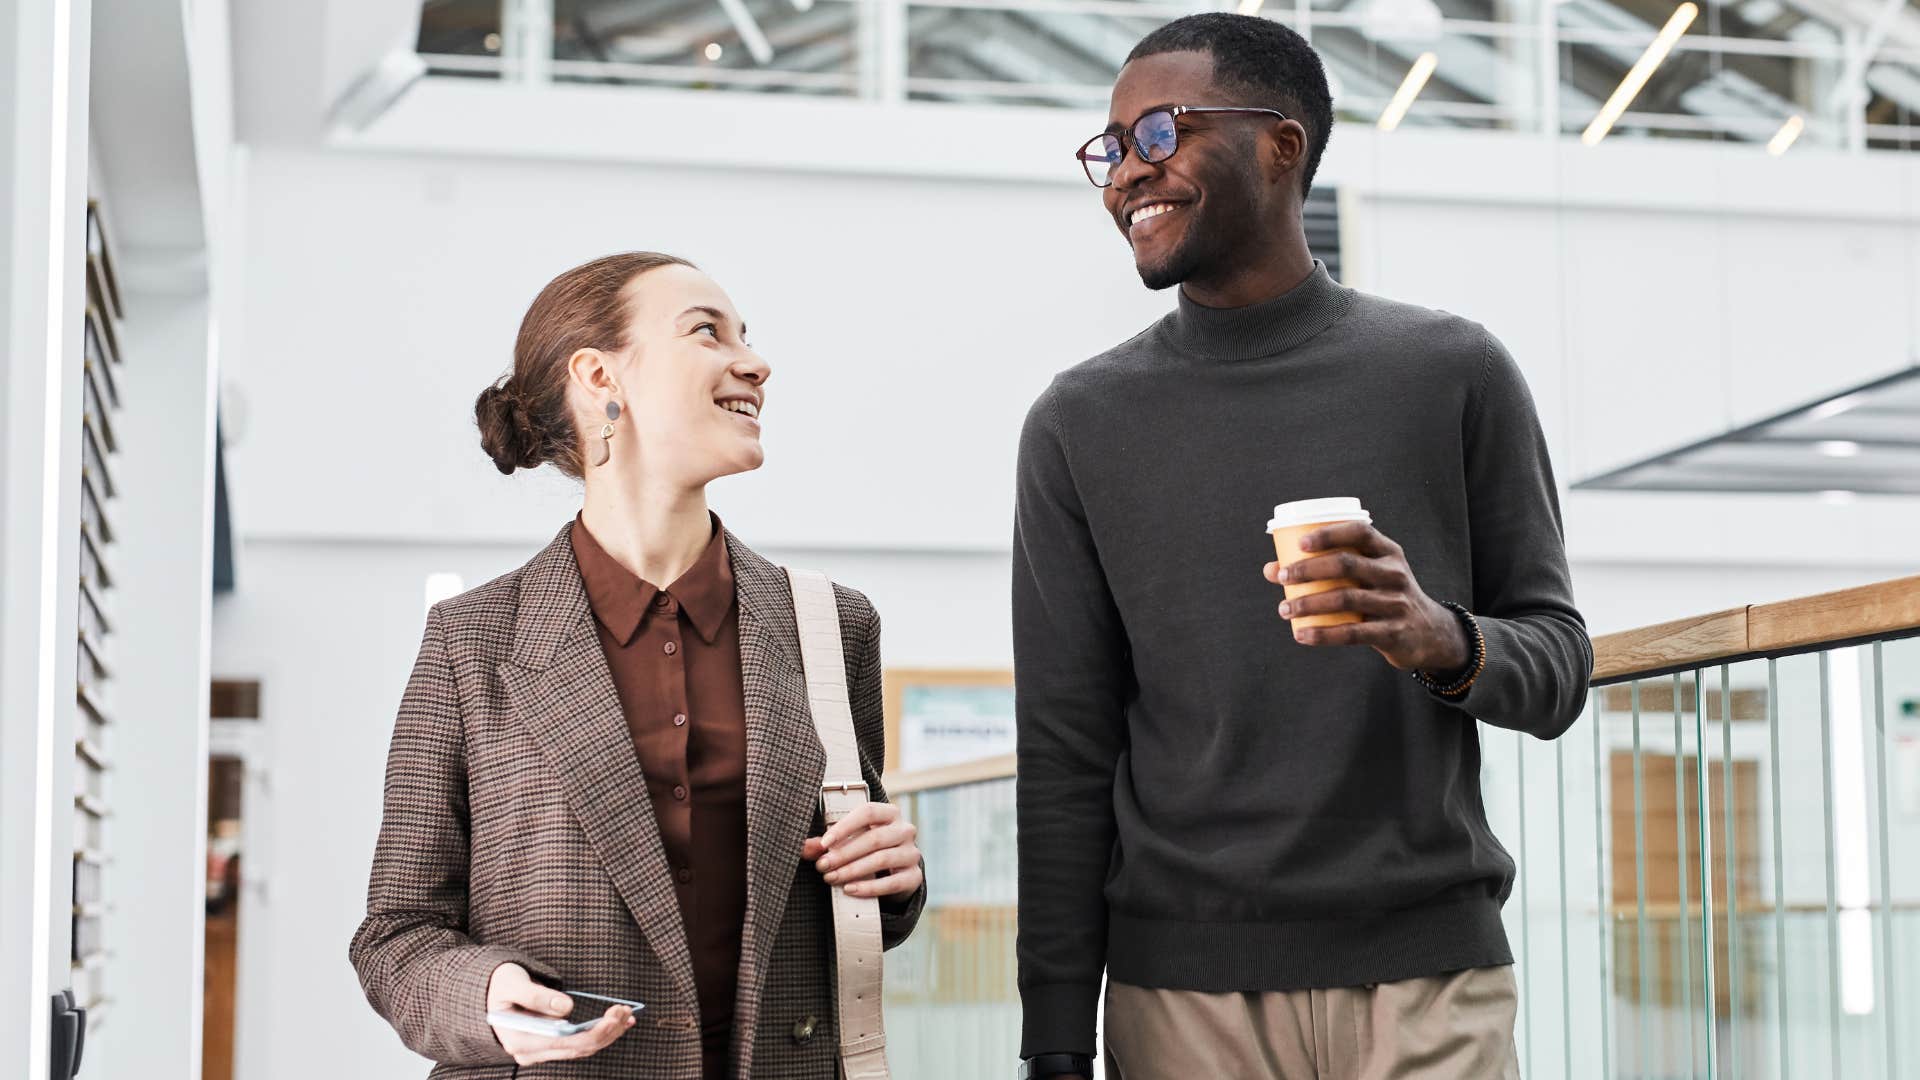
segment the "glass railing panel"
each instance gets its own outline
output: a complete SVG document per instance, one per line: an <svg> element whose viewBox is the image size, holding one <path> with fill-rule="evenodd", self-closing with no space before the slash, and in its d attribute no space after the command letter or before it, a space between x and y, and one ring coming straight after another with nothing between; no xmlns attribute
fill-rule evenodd
<svg viewBox="0 0 1920 1080"><path fill-rule="evenodd" d="M1889 671L1913 681L1917 647L1910 641L1753 661L1596 690L1594 741L1606 759L1607 792L1591 804L1602 827L1596 846L1612 886L1609 907L1613 1076L1898 1076L1916 1018L1899 982L1913 964L1913 892L1895 853L1913 842L1913 815L1904 813L1902 727L1895 720L1915 690L1890 685Z"/></svg>
<svg viewBox="0 0 1920 1080"><path fill-rule="evenodd" d="M1589 763L1599 763L1604 788L1585 802L1595 819L1596 876L1609 886L1593 892L1607 913L1610 1009L1602 1011L1615 1076L1726 1075L1726 1063L1760 1032L1758 980L1768 964L1750 916L1763 905L1759 880L1765 755L1753 744L1764 741L1765 667L1739 665L1704 669L1600 688L1594 692Z"/></svg>
<svg viewBox="0 0 1920 1080"><path fill-rule="evenodd" d="M1160 0L561 0L504 5L497 0L437 0L423 7L416 50L434 76L648 86L699 90L1100 109L1130 48L1158 25L1208 6ZM1581 134L1681 5L1598 0L1487 2L1480 0L1268 0L1259 13L1303 32L1323 57L1341 119L1375 124L1424 56L1433 63L1400 125ZM1875 5L1825 9L1769 3L1688 5L1698 13L1611 128L1615 138L1654 137L1768 143L1790 127L1802 146L1909 149L1920 139L1920 52L1895 36L1864 64L1854 60ZM1858 111L1832 105L1857 93Z"/></svg>
<svg viewBox="0 0 1920 1080"><path fill-rule="evenodd" d="M1672 800L1671 752L1662 755L1659 688L1636 682L1596 690L1598 750L1603 762L1602 821L1608 858L1601 872L1608 882L1609 957L1613 1075L1641 1076L1666 1059L1671 1041L1671 938L1667 928L1674 917L1676 891L1661 852L1672 849L1672 814L1654 815ZM1659 762L1670 763L1664 784Z"/></svg>
<svg viewBox="0 0 1920 1080"><path fill-rule="evenodd" d="M686 89L839 96L862 94L864 76L879 54L861 38L869 29L868 5L857 0L704 0L695 4L668 0L552 0L552 23L533 32L502 16L500 2L458 1L423 9L419 50L428 70L435 75ZM542 56L529 60L520 50L545 46Z"/></svg>
<svg viewBox="0 0 1920 1080"><path fill-rule="evenodd" d="M928 901L915 934L887 956L885 999L889 1059L894 1075L939 1080L1004 1075L1018 1058L1021 1021L1015 971L1016 882L1014 782L1006 779L901 796L903 811L916 825L928 875Z"/></svg>
<svg viewBox="0 0 1920 1080"><path fill-rule="evenodd" d="M1541 880L1551 880L1551 875L1534 866L1527 827L1529 804L1528 769L1535 764L1529 760L1523 734L1488 728L1481 733L1483 802L1491 829L1515 859L1516 875L1510 896L1501 911L1507 938L1516 961L1515 974L1520 997L1515 1025L1516 1048L1524 1063L1534 1051L1530 1020L1537 989L1536 972L1530 961L1537 917L1536 896ZM1532 788L1538 793L1544 784L1536 775Z"/></svg>
<svg viewBox="0 0 1920 1080"><path fill-rule="evenodd" d="M1711 837L1715 991L1714 1044L1718 1076L1752 1075L1756 1063L1771 1060L1764 1012L1765 974L1773 965L1766 910L1768 893L1763 854L1769 841L1773 790L1770 786L1767 665L1762 661L1708 668L1702 728L1708 745L1707 764L1719 777L1711 796L1718 804L1708 809L1718 829Z"/></svg>
<svg viewBox="0 0 1920 1080"><path fill-rule="evenodd" d="M1882 1039L1887 1077L1907 1077L1920 1071L1920 860L1914 857L1920 850L1920 637L1872 645L1871 670L1874 714L1869 743L1875 774L1874 843L1879 965L1878 1002L1886 1019Z"/></svg>
<svg viewBox="0 0 1920 1080"><path fill-rule="evenodd" d="M1610 989L1607 980L1606 839L1599 772L1596 709L1591 706L1586 717L1564 737L1549 744L1521 736L1524 794L1518 801L1525 809L1520 831L1510 834L1522 875L1508 910L1521 903L1526 913L1514 942L1522 997L1516 1035L1523 1075L1595 1080L1607 1076L1612 1057Z"/></svg>
<svg viewBox="0 0 1920 1080"><path fill-rule="evenodd" d="M1695 16L1613 127L1615 135L1767 142L1793 116L1805 122L1798 137L1807 145L1839 145L1847 135L1846 126L1827 106L1845 68L1846 50L1839 26L1808 15L1806 8L1782 8L1773 19L1750 18L1748 9L1698 3ZM1582 133L1682 5L1637 6L1605 0L1567 0L1555 14L1563 133Z"/></svg>
<svg viewBox="0 0 1920 1080"><path fill-rule="evenodd" d="M1790 1075L1841 1075L1831 1067L1840 1053L1836 1043L1838 974L1831 937L1838 927L1833 904L1831 824L1833 779L1827 737L1831 727L1826 688L1827 659L1821 654L1807 654L1775 660L1774 689L1780 783L1775 810L1779 816L1777 848L1771 853L1776 865L1774 902L1781 963L1773 985L1781 1043L1779 1060Z"/></svg>
<svg viewBox="0 0 1920 1080"><path fill-rule="evenodd" d="M1569 1076L1612 1077L1615 1048L1614 1032L1620 1007L1613 982L1614 960L1612 949L1614 889L1611 872L1613 853L1606 725L1602 723L1604 694L1597 691L1589 695L1584 734L1577 728L1560 741L1570 767L1564 771L1569 783L1584 786L1568 794L1568 805L1583 812L1569 815L1565 853L1569 877L1563 947L1570 957L1562 1016L1568 1047L1562 1063ZM1575 1027L1574 1016L1590 1018L1585 1025ZM1587 836L1591 837L1591 859L1584 855ZM1582 1053L1573 1054L1574 1042L1579 1041Z"/></svg>
<svg viewBox="0 0 1920 1080"><path fill-rule="evenodd" d="M1708 859L1703 830L1702 794L1697 783L1701 766L1697 724L1699 679L1697 673L1675 674L1666 681L1672 725L1673 758L1671 765L1674 804L1672 872L1678 891L1676 919L1678 939L1671 951L1674 979L1678 987L1680 1031L1674 1041L1676 1057L1684 1051L1685 1075L1710 1075L1710 988L1705 959L1711 940L1706 877L1702 863Z"/></svg>
<svg viewBox="0 0 1920 1080"><path fill-rule="evenodd" d="M1535 130L1540 126L1539 42L1529 28L1481 28L1445 24L1428 33L1392 33L1376 38L1366 24L1320 22L1312 27L1311 41L1341 85L1335 103L1341 120L1395 127L1440 127L1465 130ZM1412 95L1402 113L1395 98Z"/></svg>
<svg viewBox="0 0 1920 1080"><path fill-rule="evenodd" d="M859 45L862 5L844 0L715 0L689 5L666 0L557 0L552 75L558 81L839 96L859 93L862 57Z"/></svg>
<svg viewBox="0 0 1920 1080"><path fill-rule="evenodd" d="M1194 9L1177 4L1112 0L1040 0L1003 6L978 0L913 0L906 8L905 92L910 100L1074 107L1104 111L1115 78L1132 48L1153 29Z"/></svg>

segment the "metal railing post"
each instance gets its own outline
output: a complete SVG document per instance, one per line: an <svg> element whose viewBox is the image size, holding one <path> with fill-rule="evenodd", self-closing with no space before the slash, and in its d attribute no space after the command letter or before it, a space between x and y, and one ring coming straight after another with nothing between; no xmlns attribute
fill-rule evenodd
<svg viewBox="0 0 1920 1080"><path fill-rule="evenodd" d="M1550 138L1556 138L1561 134L1558 5L1557 0L1536 0L1538 32L1536 66L1538 85L1539 133Z"/></svg>
<svg viewBox="0 0 1920 1080"><path fill-rule="evenodd" d="M877 96L880 101L891 104L906 101L909 46L908 40L909 24L906 0L874 0L877 6L877 31L879 52Z"/></svg>
<svg viewBox="0 0 1920 1080"><path fill-rule="evenodd" d="M501 0L501 53L505 77L511 81L532 85L546 84L552 79L554 43L554 13L552 0Z"/></svg>

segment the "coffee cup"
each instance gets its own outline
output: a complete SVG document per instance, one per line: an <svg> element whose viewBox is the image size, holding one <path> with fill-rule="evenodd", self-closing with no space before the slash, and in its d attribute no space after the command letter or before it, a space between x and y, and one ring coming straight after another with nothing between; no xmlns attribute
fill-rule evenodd
<svg viewBox="0 0 1920 1080"><path fill-rule="evenodd" d="M1284 567L1304 559L1351 549L1335 548L1305 552L1299 546L1302 537L1329 525L1350 522L1371 523L1371 517L1357 498L1337 497L1293 501L1276 505L1267 530L1273 537L1278 562ZM1315 594L1342 588L1358 588L1357 583L1349 579L1338 578L1283 585L1286 598L1291 602ZM1361 622L1363 618L1357 611L1297 616L1290 623L1295 629L1321 627Z"/></svg>

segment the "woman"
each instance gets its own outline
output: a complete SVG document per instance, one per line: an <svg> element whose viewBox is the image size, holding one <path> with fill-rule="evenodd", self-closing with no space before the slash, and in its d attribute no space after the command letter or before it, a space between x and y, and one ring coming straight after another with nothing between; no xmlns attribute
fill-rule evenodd
<svg viewBox="0 0 1920 1080"><path fill-rule="evenodd" d="M769 376L727 294L691 264L671 256L634 252L597 260L558 276L536 299L520 326L512 375L481 393L475 407L484 446L503 474L548 463L585 482L584 508L541 553L515 572L433 609L394 732L367 914L350 951L368 998L411 1048L440 1063L433 1076L833 1080L837 1055L829 883L879 900L885 946L902 941L917 921L925 886L913 829L883 797L878 769L884 758L877 615L861 593L835 588L861 770L873 800L820 836L823 752L810 714L788 577L724 529L706 507L706 483L762 464L759 417ZM586 1012L563 990L640 1001L642 1012L614 1005L587 1031L554 1038L490 1026L487 1013L502 1010L563 1017Z"/></svg>

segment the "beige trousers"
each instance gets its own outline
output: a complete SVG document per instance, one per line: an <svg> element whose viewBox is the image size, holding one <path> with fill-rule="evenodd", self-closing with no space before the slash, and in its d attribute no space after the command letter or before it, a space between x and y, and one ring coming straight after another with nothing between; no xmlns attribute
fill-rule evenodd
<svg viewBox="0 0 1920 1080"><path fill-rule="evenodd" d="M1192 1080L1203 1077L1225 1080L1520 1080L1513 1036L1518 997L1512 967L1503 965L1373 986L1285 992L1219 993L1150 989L1109 982L1105 1013L1105 1075L1108 1080Z"/></svg>

